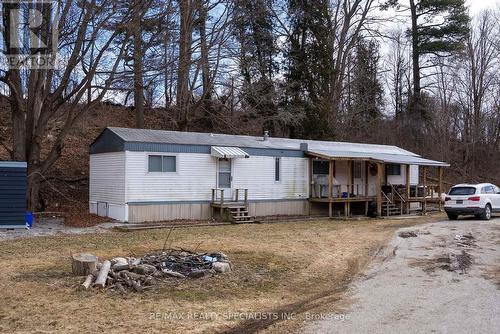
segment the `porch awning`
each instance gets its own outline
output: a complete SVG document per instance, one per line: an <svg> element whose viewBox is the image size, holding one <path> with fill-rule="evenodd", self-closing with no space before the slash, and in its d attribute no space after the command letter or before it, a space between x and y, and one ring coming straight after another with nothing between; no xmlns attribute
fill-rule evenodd
<svg viewBox="0 0 500 334"><path fill-rule="evenodd" d="M211 155L215 157L222 158L250 158L249 154L240 148L236 147L228 147L216 146L212 146L211 149Z"/></svg>
<svg viewBox="0 0 500 334"><path fill-rule="evenodd" d="M451 166L445 162L431 160L423 158L417 155L391 154L372 152L361 152L339 151L311 150L306 153L309 155L327 159L366 160L371 160L386 163L406 164L413 165L445 167Z"/></svg>

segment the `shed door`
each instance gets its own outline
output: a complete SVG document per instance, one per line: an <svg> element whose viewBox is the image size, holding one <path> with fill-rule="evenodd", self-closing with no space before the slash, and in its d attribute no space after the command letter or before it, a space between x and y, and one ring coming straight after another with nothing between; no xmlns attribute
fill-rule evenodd
<svg viewBox="0 0 500 334"><path fill-rule="evenodd" d="M218 159L218 174L217 176L218 188L224 190L224 198L231 198L232 194L231 190L232 184L231 159Z"/></svg>

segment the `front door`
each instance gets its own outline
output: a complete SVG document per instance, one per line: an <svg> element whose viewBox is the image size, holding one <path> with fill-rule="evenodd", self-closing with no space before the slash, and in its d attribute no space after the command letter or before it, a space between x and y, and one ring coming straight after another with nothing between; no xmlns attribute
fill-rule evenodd
<svg viewBox="0 0 500 334"><path fill-rule="evenodd" d="M231 190L232 186L231 159L218 159L218 174L217 176L218 188L224 190L224 199L232 199L232 192Z"/></svg>

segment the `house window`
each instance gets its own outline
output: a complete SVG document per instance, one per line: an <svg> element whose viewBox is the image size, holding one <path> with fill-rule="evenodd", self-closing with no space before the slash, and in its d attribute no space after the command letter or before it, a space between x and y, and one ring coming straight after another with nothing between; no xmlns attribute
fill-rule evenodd
<svg viewBox="0 0 500 334"><path fill-rule="evenodd" d="M362 178L362 166L361 162L355 162L353 165L353 177L358 179Z"/></svg>
<svg viewBox="0 0 500 334"><path fill-rule="evenodd" d="M313 174L324 175L328 175L329 173L329 161L313 161Z"/></svg>
<svg viewBox="0 0 500 334"><path fill-rule="evenodd" d="M275 158L275 181L280 181L280 165L281 159L279 158Z"/></svg>
<svg viewBox="0 0 500 334"><path fill-rule="evenodd" d="M176 156L168 156L154 155L150 155L148 158L148 172L176 172Z"/></svg>
<svg viewBox="0 0 500 334"><path fill-rule="evenodd" d="M401 175L401 165L397 164L390 164L386 165L386 175L392 175L394 176Z"/></svg>

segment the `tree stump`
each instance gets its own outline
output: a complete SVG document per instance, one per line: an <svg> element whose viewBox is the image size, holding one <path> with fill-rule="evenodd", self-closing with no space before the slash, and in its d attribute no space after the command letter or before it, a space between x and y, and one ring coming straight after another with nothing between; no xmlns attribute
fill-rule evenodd
<svg viewBox="0 0 500 334"><path fill-rule="evenodd" d="M80 253L72 255L72 271L74 275L81 276L86 276L93 273L97 270L97 265L98 259L95 255L87 253Z"/></svg>

